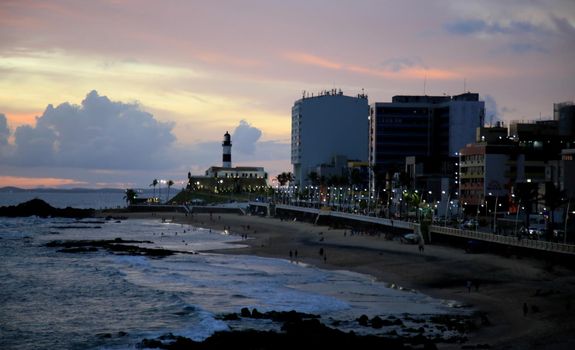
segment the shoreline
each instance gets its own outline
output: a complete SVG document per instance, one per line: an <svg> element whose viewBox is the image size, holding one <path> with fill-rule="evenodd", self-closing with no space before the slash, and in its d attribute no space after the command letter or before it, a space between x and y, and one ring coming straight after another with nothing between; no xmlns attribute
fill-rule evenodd
<svg viewBox="0 0 575 350"><path fill-rule="evenodd" d="M575 318L570 306L575 300L575 278L573 271L561 266L548 266L545 262L527 258L503 257L487 253L469 255L460 249L437 245L426 245L423 253L419 251L417 245L402 244L395 240L386 240L383 235L351 234L350 230L336 229L304 222L231 214L198 214L189 216L179 213L121 213L128 218L155 219L172 219L176 222L220 230L227 228L240 239L241 235L247 235L248 239L240 242L247 247L213 250L209 252L225 254L243 254L274 258L287 259L298 250L298 261L324 269L346 270L369 275L383 282L415 290L438 299L451 300L464 304L485 315L490 325L483 325L478 330L468 334L469 341L462 344L438 344L439 349L473 348L477 345L488 344L495 349L517 349L536 348L559 349L575 348L575 340L571 333L575 330ZM478 290L474 286L468 291L467 281L479 281ZM529 307L527 315L522 312L524 301ZM323 257L318 253L321 248L324 253Z"/></svg>

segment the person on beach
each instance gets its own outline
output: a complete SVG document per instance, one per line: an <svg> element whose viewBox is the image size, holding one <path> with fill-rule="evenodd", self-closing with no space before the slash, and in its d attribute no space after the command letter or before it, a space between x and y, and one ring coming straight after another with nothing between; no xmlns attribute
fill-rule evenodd
<svg viewBox="0 0 575 350"><path fill-rule="evenodd" d="M466 284L468 291L469 294L471 290L472 283L469 279Z"/></svg>
<svg viewBox="0 0 575 350"><path fill-rule="evenodd" d="M419 252L422 253L424 252L424 245L422 240L420 240L418 247L419 245Z"/></svg>
<svg viewBox="0 0 575 350"><path fill-rule="evenodd" d="M293 255L292 250L290 250L289 253L290 263L292 261Z"/></svg>

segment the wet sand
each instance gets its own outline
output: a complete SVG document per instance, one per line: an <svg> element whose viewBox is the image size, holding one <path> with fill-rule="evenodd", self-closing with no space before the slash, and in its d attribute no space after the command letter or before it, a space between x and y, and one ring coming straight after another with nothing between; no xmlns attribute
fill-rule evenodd
<svg viewBox="0 0 575 350"><path fill-rule="evenodd" d="M482 326L476 331L468 335L469 339L465 344L437 344L440 349L474 348L478 345L487 344L496 349L575 349L575 274L564 266L553 266L543 261L528 258L506 257L490 254L467 254L461 249L439 245L426 245L424 251L420 252L417 245L403 244L396 240L386 240L384 235L351 234L350 230L334 229L309 223L235 214L198 214L189 217L178 213L158 213L153 216L149 213L131 213L126 215L135 218L164 218L217 230L228 228L247 247L216 251L225 254L246 254L287 259L297 251L299 261L322 268L354 271L370 275L384 282L411 289L415 289L436 298L459 301L484 314L491 324ZM467 289L467 281L480 281L479 288ZM524 302L529 306L526 316L523 309ZM319 254L319 249L323 247L324 257ZM248 235L248 240L242 240L242 235Z"/></svg>

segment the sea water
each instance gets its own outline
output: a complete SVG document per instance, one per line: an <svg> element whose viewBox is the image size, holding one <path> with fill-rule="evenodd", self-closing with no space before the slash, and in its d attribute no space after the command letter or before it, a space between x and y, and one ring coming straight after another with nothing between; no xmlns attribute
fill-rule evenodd
<svg viewBox="0 0 575 350"><path fill-rule="evenodd" d="M444 301L433 299L421 293L390 288L368 276L344 271L328 271L287 260L228 254L211 254L208 250L242 245L240 236L209 229L153 220L96 221L92 220L47 219L31 218L0 218L0 349L64 348L69 349L116 349L133 348L140 340L171 333L202 341L216 331L245 328L276 329L280 326L268 320L223 321L220 316L227 313L238 313L243 307L256 308L261 312L293 310L321 315L322 323L338 322L338 327L345 331L364 332L354 320L361 315L385 317L391 315L428 315L461 312ZM165 258L113 254L104 250L85 253L64 253L55 248L46 247L46 243L55 240L90 240L115 238L154 242L138 244L147 247L161 247L182 252Z"/></svg>
<svg viewBox="0 0 575 350"><path fill-rule="evenodd" d="M42 199L53 207L60 208L70 207L84 209L92 208L93 209L99 209L125 207L126 203L123 192L119 191L75 191L57 192L41 190L27 190L29 191L5 192L7 191L0 192L0 206L5 206L16 205L34 199ZM147 196L150 191L144 191L139 195Z"/></svg>

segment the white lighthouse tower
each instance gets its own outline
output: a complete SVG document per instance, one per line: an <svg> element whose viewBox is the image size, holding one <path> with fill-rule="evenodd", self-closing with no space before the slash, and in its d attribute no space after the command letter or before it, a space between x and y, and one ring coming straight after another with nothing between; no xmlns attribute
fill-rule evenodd
<svg viewBox="0 0 575 350"><path fill-rule="evenodd" d="M224 136L224 140L222 144L223 149L222 162L222 167L225 168L230 168L232 167L231 158L231 145L232 147L230 134L227 131Z"/></svg>

